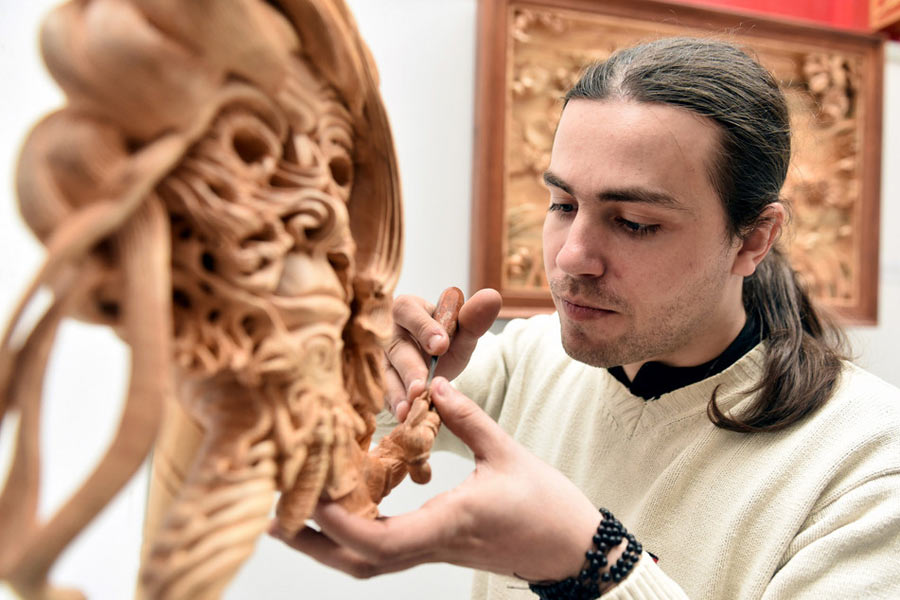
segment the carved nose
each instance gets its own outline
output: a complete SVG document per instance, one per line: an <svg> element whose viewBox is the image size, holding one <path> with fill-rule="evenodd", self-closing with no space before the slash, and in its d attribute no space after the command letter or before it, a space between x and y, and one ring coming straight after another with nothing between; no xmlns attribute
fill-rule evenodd
<svg viewBox="0 0 900 600"><path fill-rule="evenodd" d="M295 297L309 295L330 295L347 301L343 285L330 262L324 257L314 257L308 254L299 252L292 252L285 257L283 273L276 290L277 294L281 296Z"/></svg>

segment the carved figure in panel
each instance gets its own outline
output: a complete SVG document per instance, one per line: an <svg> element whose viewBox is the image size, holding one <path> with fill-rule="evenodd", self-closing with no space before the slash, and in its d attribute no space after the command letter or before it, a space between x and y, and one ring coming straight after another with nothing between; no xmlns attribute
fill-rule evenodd
<svg viewBox="0 0 900 600"><path fill-rule="evenodd" d="M854 306L859 300L861 282L859 271L862 133L865 88L861 84L862 57L849 53L837 53L804 44L772 41L733 34L730 38L751 48L782 83L792 109L795 147L792 169L782 193L793 206L793 222L785 239L792 262L806 279L814 296L834 307ZM508 54L509 113L505 151L505 224L503 289L546 291L540 247L540 232L546 205L546 193L540 177L548 165L555 124L561 108L561 99L587 63L606 58L616 49L659 37L697 34L698 30L673 23L653 23L623 17L515 6L510 23Z"/></svg>
<svg viewBox="0 0 900 600"><path fill-rule="evenodd" d="M15 457L0 499L0 574L25 598L71 598L81 594L52 587L45 578L57 555L136 471L156 439L139 596L167 598L217 598L269 525L269 512L278 492L277 525L289 534L299 532L321 498L335 501L360 514L376 516L378 503L412 468L418 481L428 479L427 456L440 421L426 409L368 452L383 393L381 344L389 335L391 294L400 268L401 207L393 147L372 61L342 0L207 0L185 3L168 0L78 0L59 6L46 21L41 40L46 63L68 97L68 106L39 122L26 141L17 171L21 214L47 248L47 257L14 314L0 349L0 415L19 414ZM66 504L45 523L36 520L42 378L59 322L68 315L109 325L132 347L131 379L121 423L107 454ZM50 307L30 330L21 315L43 289L53 292Z"/></svg>

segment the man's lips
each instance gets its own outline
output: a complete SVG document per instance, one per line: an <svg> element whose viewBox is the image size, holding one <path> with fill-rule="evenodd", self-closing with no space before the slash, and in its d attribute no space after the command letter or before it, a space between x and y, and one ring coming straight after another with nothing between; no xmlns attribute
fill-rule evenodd
<svg viewBox="0 0 900 600"><path fill-rule="evenodd" d="M576 298L572 298L560 297L560 300L565 303L574 307L601 311L606 312L616 312L614 310L595 305L589 301Z"/></svg>
<svg viewBox="0 0 900 600"><path fill-rule="evenodd" d="M590 305L579 299L572 299L560 298L561 305L567 316L574 318L596 318L613 314L617 311L615 311Z"/></svg>

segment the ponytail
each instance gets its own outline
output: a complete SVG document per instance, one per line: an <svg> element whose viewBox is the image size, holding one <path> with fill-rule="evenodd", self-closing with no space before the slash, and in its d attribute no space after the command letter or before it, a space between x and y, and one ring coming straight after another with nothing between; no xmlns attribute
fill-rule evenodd
<svg viewBox="0 0 900 600"><path fill-rule="evenodd" d="M747 410L737 417L726 416L718 409L715 392L706 408L709 418L717 427L740 432L776 431L793 424L825 403L835 388L842 368L843 352L846 342L844 335L827 316L818 313L804 286L780 249L774 246L769 254L758 266L755 274L743 281L743 298L745 310L753 315L762 328L762 336L766 343L764 372L760 381L747 392L757 394Z"/></svg>

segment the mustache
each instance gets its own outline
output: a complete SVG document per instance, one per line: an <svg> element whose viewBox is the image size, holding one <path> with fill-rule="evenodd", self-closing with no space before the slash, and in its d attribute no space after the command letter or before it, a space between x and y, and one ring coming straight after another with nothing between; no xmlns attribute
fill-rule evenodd
<svg viewBox="0 0 900 600"><path fill-rule="evenodd" d="M582 278L567 276L562 276L548 281L551 292L555 297L576 298L582 301L589 302L591 306L612 310L620 310L627 307L627 302L621 297L607 289L604 282L595 278Z"/></svg>

